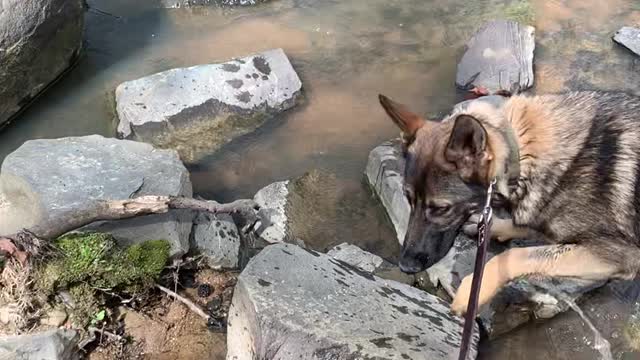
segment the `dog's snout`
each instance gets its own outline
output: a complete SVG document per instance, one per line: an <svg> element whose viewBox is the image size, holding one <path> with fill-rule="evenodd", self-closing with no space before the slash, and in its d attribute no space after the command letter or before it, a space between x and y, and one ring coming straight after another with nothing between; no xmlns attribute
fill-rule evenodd
<svg viewBox="0 0 640 360"><path fill-rule="evenodd" d="M402 271L409 274L414 274L426 269L429 258L427 254L416 254L404 252L402 255L399 262L399 266Z"/></svg>

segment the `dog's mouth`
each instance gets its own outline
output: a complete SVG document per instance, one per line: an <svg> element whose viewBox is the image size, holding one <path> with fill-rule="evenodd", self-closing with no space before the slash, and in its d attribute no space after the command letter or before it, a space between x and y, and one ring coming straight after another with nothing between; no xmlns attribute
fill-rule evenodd
<svg viewBox="0 0 640 360"><path fill-rule="evenodd" d="M451 249L458 234L458 229L439 233L431 234L420 239L425 242L418 250L406 247L403 248L399 263L399 267L403 272L411 274L419 272L429 268L437 263L447 255Z"/></svg>

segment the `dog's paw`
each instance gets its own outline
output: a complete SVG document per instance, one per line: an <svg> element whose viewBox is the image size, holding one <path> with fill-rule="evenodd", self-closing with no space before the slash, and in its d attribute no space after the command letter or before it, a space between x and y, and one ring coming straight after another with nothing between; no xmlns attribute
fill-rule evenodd
<svg viewBox="0 0 640 360"><path fill-rule="evenodd" d="M472 237L473 237L477 236L478 232L478 223L481 217L481 214L474 214L469 217L469 218L465 224L464 224L462 229L465 235Z"/></svg>
<svg viewBox="0 0 640 360"><path fill-rule="evenodd" d="M458 316L462 316L466 313L470 296L471 291L472 275L467 275L462 281L458 289L451 305L451 311Z"/></svg>

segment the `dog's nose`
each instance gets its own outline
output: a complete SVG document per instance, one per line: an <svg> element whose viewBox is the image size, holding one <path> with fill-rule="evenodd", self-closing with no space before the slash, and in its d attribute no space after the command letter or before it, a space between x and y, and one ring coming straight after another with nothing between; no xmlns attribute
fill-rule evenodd
<svg viewBox="0 0 640 360"><path fill-rule="evenodd" d="M426 268L428 257L426 256L411 257L403 256L399 262L399 266L402 272L410 274L418 273Z"/></svg>

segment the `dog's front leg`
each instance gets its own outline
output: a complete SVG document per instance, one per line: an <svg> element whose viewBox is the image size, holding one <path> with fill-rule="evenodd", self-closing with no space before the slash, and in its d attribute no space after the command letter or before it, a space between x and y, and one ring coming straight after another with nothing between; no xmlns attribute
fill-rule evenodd
<svg viewBox="0 0 640 360"><path fill-rule="evenodd" d="M619 273L620 269L614 264L605 261L596 256L584 246L578 245L549 245L523 248L512 248L494 257L487 263L482 281L478 303L480 307L490 302L503 286L515 279L529 275L572 277L595 280L607 279ZM471 289L472 273L463 279L451 306L452 312L462 316L466 311Z"/></svg>
<svg viewBox="0 0 640 360"><path fill-rule="evenodd" d="M514 225L512 219L502 219L494 216L491 231L491 235L492 239L502 242L520 238L528 238L533 235L533 230L528 228ZM469 219L467 224L463 226L463 232L469 236L477 236L477 224L480 218L480 214L474 214Z"/></svg>

